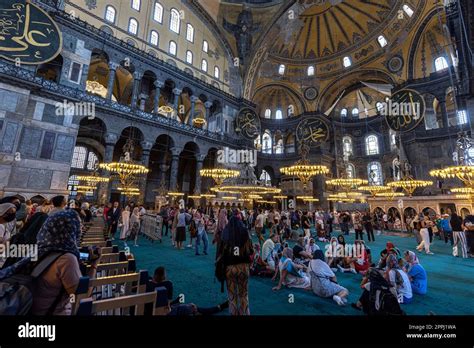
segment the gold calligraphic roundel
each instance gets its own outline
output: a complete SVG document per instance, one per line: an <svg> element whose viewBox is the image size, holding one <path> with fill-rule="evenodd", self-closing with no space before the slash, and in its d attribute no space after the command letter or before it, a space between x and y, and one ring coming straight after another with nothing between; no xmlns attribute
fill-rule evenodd
<svg viewBox="0 0 474 348"><path fill-rule="evenodd" d="M299 143L303 142L307 145L311 147L316 147L327 141L329 134L329 128L325 121L320 118L316 117L310 117L302 120L298 125L296 131L296 136Z"/></svg>
<svg viewBox="0 0 474 348"><path fill-rule="evenodd" d="M2 0L0 4L0 57L14 62L20 65L22 64L35 65L45 63L51 61L58 55L62 47L62 36L58 27L51 17L44 11L40 8L24 0Z"/></svg>
<svg viewBox="0 0 474 348"><path fill-rule="evenodd" d="M403 89L394 94L383 103L383 106L380 112L385 118L388 125L391 129L397 132L407 132L412 130L417 127L424 117L426 109L425 102L423 96L416 91L408 89Z"/></svg>
<svg viewBox="0 0 474 348"><path fill-rule="evenodd" d="M235 131L240 134L245 138L250 140L254 140L258 136L260 135L261 129L260 119L254 110L248 107L245 107L240 110L238 115L235 121Z"/></svg>

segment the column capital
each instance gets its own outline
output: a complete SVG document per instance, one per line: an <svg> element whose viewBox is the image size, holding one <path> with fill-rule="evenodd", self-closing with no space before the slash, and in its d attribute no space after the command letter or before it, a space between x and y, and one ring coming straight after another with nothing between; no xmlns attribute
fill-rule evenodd
<svg viewBox="0 0 474 348"><path fill-rule="evenodd" d="M214 104L212 102L208 101L207 100L204 104L207 110L208 109Z"/></svg>
<svg viewBox="0 0 474 348"><path fill-rule="evenodd" d="M206 156L207 155L199 154L196 156L197 160L198 163L202 163L204 160Z"/></svg>
<svg viewBox="0 0 474 348"><path fill-rule="evenodd" d="M136 80L140 80L142 76L142 73L135 71L133 74L134 79Z"/></svg>
<svg viewBox="0 0 474 348"><path fill-rule="evenodd" d="M151 142L145 141L143 141L139 144L141 145L143 151L150 151L152 148L154 144Z"/></svg>
<svg viewBox="0 0 474 348"><path fill-rule="evenodd" d="M179 95L177 96L181 95L182 91L182 89L176 88L173 89L173 94L175 95Z"/></svg>
<svg viewBox="0 0 474 348"><path fill-rule="evenodd" d="M157 80L156 79L153 83L156 88L163 88L165 84L165 82Z"/></svg>
<svg viewBox="0 0 474 348"><path fill-rule="evenodd" d="M113 71L117 70L117 69L120 65L119 63L113 62L109 62L109 64L108 65L110 70L115 70Z"/></svg>
<svg viewBox="0 0 474 348"><path fill-rule="evenodd" d="M191 95L190 100L192 103L195 103L200 99L196 96L192 96Z"/></svg>
<svg viewBox="0 0 474 348"><path fill-rule="evenodd" d="M170 147L170 151L173 157L179 157L180 152L181 154L181 149L180 149L176 147L172 147L171 149Z"/></svg>
<svg viewBox="0 0 474 348"><path fill-rule="evenodd" d="M105 143L108 145L115 145L118 140L119 136L118 134L114 133L108 133L110 132L106 133L104 137L105 139Z"/></svg>

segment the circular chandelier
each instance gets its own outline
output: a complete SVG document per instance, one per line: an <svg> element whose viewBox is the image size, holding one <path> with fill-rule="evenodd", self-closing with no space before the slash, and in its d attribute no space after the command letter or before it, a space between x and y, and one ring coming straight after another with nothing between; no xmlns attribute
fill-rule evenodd
<svg viewBox="0 0 474 348"><path fill-rule="evenodd" d="M391 187L383 185L370 185L366 186L360 186L359 185L358 190L370 192L373 197L374 197L379 193L390 191L391 191Z"/></svg>
<svg viewBox="0 0 474 348"><path fill-rule="evenodd" d="M329 185L341 188L345 191L349 191L350 189L357 188L362 185L366 185L368 184L368 180L356 178L337 178L335 179L331 179L326 181L326 184Z"/></svg>
<svg viewBox="0 0 474 348"><path fill-rule="evenodd" d="M411 197L413 193L416 189L426 187L434 184L433 183L432 181L421 180L417 180L415 179L411 176L406 176L400 180L387 183L387 186L391 187L393 189L397 188L401 188Z"/></svg>
<svg viewBox="0 0 474 348"><path fill-rule="evenodd" d="M375 197L384 197L390 199L388 200L392 200L396 197L405 197L405 194L401 192L397 192L389 191L387 192L380 192L375 194Z"/></svg>
<svg viewBox="0 0 474 348"><path fill-rule="evenodd" d="M88 191L88 192L92 191L96 189L96 186L94 185L77 185L74 187L78 190L84 191Z"/></svg>
<svg viewBox="0 0 474 348"><path fill-rule="evenodd" d="M85 181L89 183L95 183L104 182L108 182L109 180L109 178L92 175L80 175L76 176L76 179L81 181Z"/></svg>
<svg viewBox="0 0 474 348"><path fill-rule="evenodd" d="M239 176L240 172L236 170L234 170L223 168L212 168L208 169L202 169L200 170L200 174L202 177L206 177L211 178L215 181L216 185L220 186L223 182L225 179L232 178Z"/></svg>
<svg viewBox="0 0 474 348"><path fill-rule="evenodd" d="M459 166L452 166L440 169L430 170L429 174L434 177L438 177L444 179L457 178L463 182L465 186L470 187L474 187L474 166L463 165Z"/></svg>
<svg viewBox="0 0 474 348"><path fill-rule="evenodd" d="M268 186L248 185L225 185L220 187L220 191L230 192L228 191L237 192L243 196L243 198L249 198L250 195L258 195L275 194L279 194L281 191L281 189L273 187Z"/></svg>
<svg viewBox="0 0 474 348"><path fill-rule="evenodd" d="M458 188L452 188L451 191L455 193L468 194L474 194L474 188L470 187L462 187Z"/></svg>
<svg viewBox="0 0 474 348"><path fill-rule="evenodd" d="M285 195L274 195L273 198L276 199L283 200L281 199L286 199L289 197Z"/></svg>
<svg viewBox="0 0 474 348"><path fill-rule="evenodd" d="M149 169L142 165L133 163L121 162L113 162L109 163L101 163L99 164L99 168L103 169L119 174L147 174L149 171Z"/></svg>
<svg viewBox="0 0 474 348"><path fill-rule="evenodd" d="M293 176L297 177L303 184L305 188L312 178L317 175L325 174L329 174L329 168L323 165L311 165L308 160L303 159L291 166L285 167L280 168L280 172L284 174L284 175Z"/></svg>

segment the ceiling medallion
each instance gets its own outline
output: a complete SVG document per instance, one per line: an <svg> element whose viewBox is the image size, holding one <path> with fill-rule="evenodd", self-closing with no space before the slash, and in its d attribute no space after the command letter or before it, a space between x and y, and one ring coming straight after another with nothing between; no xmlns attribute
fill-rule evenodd
<svg viewBox="0 0 474 348"><path fill-rule="evenodd" d="M296 136L299 143L304 143L311 147L317 147L326 142L329 136L329 128L327 124L321 118L317 117L309 117L302 120L298 125L296 131Z"/></svg>
<svg viewBox="0 0 474 348"><path fill-rule="evenodd" d="M423 96L415 90L404 89L397 92L383 104L382 115L384 115L388 125L393 131L400 132L408 132L417 127L424 118L426 107Z"/></svg>
<svg viewBox="0 0 474 348"><path fill-rule="evenodd" d="M260 135L261 130L261 126L259 117L254 110L248 107L245 107L240 110L238 115L235 120L235 131L240 134L247 139L253 140Z"/></svg>
<svg viewBox="0 0 474 348"><path fill-rule="evenodd" d="M387 63L387 67L390 72L395 73L399 72L403 67L404 65L404 61L402 57L397 55L397 56L392 57Z"/></svg>
<svg viewBox="0 0 474 348"><path fill-rule="evenodd" d="M314 87L309 87L305 89L304 94L305 98L310 101L311 101L315 100L318 96L319 94L318 90Z"/></svg>

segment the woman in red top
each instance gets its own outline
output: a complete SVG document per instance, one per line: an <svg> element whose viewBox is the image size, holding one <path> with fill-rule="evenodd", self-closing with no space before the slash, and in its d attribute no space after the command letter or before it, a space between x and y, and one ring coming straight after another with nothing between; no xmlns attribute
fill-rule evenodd
<svg viewBox="0 0 474 348"><path fill-rule="evenodd" d="M369 254L368 253L366 249L365 244L363 241L359 240L355 240L356 249L357 253L361 252L361 254L356 258L354 258L354 267L357 272L364 275L368 270L370 266Z"/></svg>

